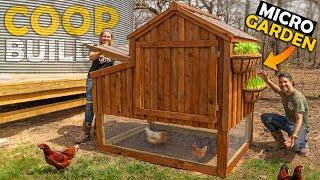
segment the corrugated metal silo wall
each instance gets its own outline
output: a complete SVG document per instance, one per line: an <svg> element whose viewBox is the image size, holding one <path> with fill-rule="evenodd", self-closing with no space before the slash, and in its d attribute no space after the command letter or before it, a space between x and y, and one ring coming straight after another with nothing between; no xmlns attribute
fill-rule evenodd
<svg viewBox="0 0 320 180"><path fill-rule="evenodd" d="M115 37L115 45L120 45L127 44L127 35L133 31L133 0L116 0L94 1L75 0L71 1L57 0L41 0L37 1L23 0L13 0L15 1L0 0L0 20L1 24L0 29L0 73L64 73L87 72L91 64L88 60L88 50L82 43L91 42L98 43L100 28L111 28Z"/></svg>

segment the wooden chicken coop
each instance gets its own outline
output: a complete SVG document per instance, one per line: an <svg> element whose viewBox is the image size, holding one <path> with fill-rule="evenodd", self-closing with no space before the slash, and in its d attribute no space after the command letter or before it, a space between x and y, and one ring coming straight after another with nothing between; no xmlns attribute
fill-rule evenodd
<svg viewBox="0 0 320 180"><path fill-rule="evenodd" d="M159 15L129 35L129 51L121 49L92 46L90 47L102 52L107 56L117 59L123 63L93 72L92 71L93 85L94 111L96 116L98 149L105 151L131 157L152 163L224 177L228 175L249 147L252 136L253 103L244 101L244 87L249 78L254 75L260 56L233 56L233 46L235 42L246 41L257 42L257 39L224 23L213 15L174 1L169 9ZM146 126L155 132L166 131L169 137L165 144L153 144L147 141L145 130ZM206 150L203 157L198 158L193 155L206 146ZM193 148L194 143L197 148Z"/></svg>

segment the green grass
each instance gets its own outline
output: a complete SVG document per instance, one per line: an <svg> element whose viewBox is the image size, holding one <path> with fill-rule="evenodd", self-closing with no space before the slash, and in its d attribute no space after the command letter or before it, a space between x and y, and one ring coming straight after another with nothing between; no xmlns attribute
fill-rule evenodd
<svg viewBox="0 0 320 180"><path fill-rule="evenodd" d="M104 154L94 153L86 155L79 153L70 166L67 171L57 171L45 162L42 152L34 145L30 145L8 150L0 149L0 180L5 179L44 179L48 180L53 179L108 179L112 180L125 179L133 180L140 179L153 179L158 180L173 179L177 180L214 179L221 179L217 177L202 175L198 173L178 170L172 168L168 168L147 163L123 157L112 157ZM283 162L278 159L272 161L258 160L249 160L242 164L240 168L232 173L227 179L255 179L259 178L264 179L275 179L279 169ZM304 173L306 179L320 179L320 170L315 167L305 166ZM292 172L293 167L289 166Z"/></svg>

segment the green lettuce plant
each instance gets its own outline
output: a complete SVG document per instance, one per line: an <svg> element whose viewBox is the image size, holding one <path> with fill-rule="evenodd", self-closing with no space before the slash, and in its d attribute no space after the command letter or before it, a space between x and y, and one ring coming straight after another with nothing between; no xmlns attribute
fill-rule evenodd
<svg viewBox="0 0 320 180"><path fill-rule="evenodd" d="M260 50L260 45L256 43L246 42L239 42L234 45L234 54L239 55L252 54L250 55L254 54L258 54Z"/></svg>
<svg viewBox="0 0 320 180"><path fill-rule="evenodd" d="M248 81L246 85L246 88L244 89L249 90L259 90L265 88L266 85L264 81L261 77L257 75L258 76L251 77Z"/></svg>

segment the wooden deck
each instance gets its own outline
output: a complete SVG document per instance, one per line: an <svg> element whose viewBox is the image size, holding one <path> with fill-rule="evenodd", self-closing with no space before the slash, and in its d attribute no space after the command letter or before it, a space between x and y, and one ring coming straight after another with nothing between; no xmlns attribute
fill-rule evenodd
<svg viewBox="0 0 320 180"><path fill-rule="evenodd" d="M47 99L66 96L75 95L85 94L86 78L87 74L0 74L0 107L6 105ZM85 104L85 99L83 98L66 101L38 106L25 109L12 111L3 113L0 113L0 123L3 123L22 119L39 115L75 107L80 106Z"/></svg>

